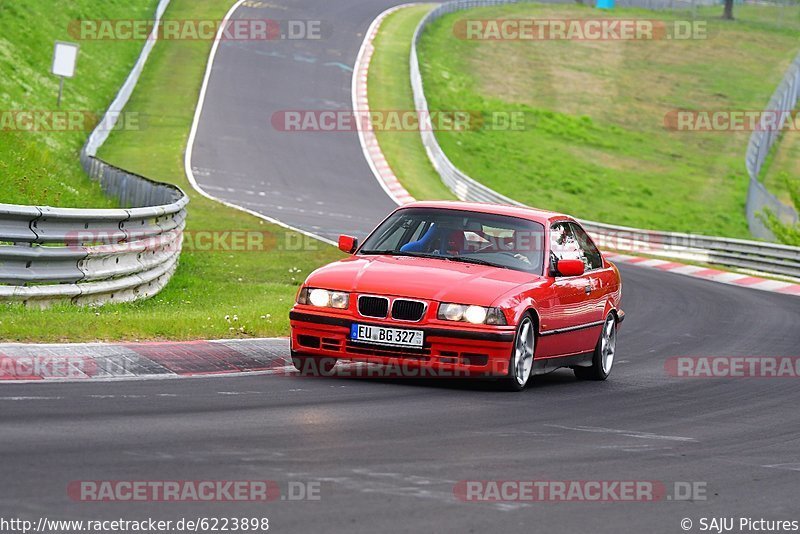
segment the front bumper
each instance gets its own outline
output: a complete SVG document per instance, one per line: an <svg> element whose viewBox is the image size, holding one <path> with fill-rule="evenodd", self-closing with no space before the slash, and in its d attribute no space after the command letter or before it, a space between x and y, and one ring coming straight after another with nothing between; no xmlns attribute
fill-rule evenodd
<svg viewBox="0 0 800 534"><path fill-rule="evenodd" d="M408 370L408 376L420 376L419 370L431 370L431 376L505 376L508 372L508 365L515 335L514 326L472 329L457 323L451 326L416 324L363 320L349 316L314 313L293 310L290 314L292 350L306 355L330 357L347 360L377 363L391 366L396 376L401 376ZM370 344L349 340L352 323L375 326L420 330L424 331L424 346L420 349Z"/></svg>

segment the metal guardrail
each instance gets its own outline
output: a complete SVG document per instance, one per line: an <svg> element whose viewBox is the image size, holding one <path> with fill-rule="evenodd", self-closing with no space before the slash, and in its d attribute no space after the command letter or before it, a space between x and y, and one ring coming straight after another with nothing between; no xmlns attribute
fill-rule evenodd
<svg viewBox="0 0 800 534"><path fill-rule="evenodd" d="M760 238L774 240L774 235L764 224L759 215L766 210L770 211L782 222L789 225L798 224L800 220L797 212L793 207L785 205L766 189L759 179L764 163L779 136L780 132L774 129L763 128L752 133L749 143L746 158L746 163L749 176L748 196L746 206L749 227L752 234ZM788 113L796 108L800 97L800 53L795 58L780 84L773 95L766 109L767 112Z"/></svg>
<svg viewBox="0 0 800 534"><path fill-rule="evenodd" d="M795 278L800 278L800 248L770 243L713 237L700 235L637 229L589 221L580 221L602 248L623 253L642 254L695 261L749 271ZM525 206L520 203L493 190L470 177L456 167L445 154L438 142L432 128L420 128L420 134L430 160L446 185L461 200L496 203ZM413 37L410 59L411 82L416 110L423 116L428 116L428 105L424 90L417 49L422 33L429 24L450 13L471 8L521 3L521 0L456 0L441 5L427 14L420 22ZM670 0L624 0L624 5L657 9L672 9L679 5L685 7L687 3ZM570 0L539 0L545 3L574 3Z"/></svg>
<svg viewBox="0 0 800 534"><path fill-rule="evenodd" d="M82 209L0 204L0 301L20 301L41 306L61 301L70 301L77 304L101 304L109 302L126 302L153 296L166 285L177 266L181 250L188 198L180 188L157 182L113 166L94 156L107 138L133 91L156 40L158 24L171 0L160 0L155 15L156 24L134 67L101 121L89 137L80 154L81 164L89 176L100 183L105 193L118 199L123 209Z"/></svg>

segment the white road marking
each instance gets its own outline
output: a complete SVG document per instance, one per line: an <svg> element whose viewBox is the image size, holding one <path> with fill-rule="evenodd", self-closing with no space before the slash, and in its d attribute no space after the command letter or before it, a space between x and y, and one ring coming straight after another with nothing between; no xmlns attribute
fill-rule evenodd
<svg viewBox="0 0 800 534"><path fill-rule="evenodd" d="M595 433L615 434L640 439L649 439L673 441L686 442L697 442L695 438L675 436L660 435L648 432L614 429L601 427L579 426L572 427L570 426L546 424L545 426L575 431Z"/></svg>
<svg viewBox="0 0 800 534"><path fill-rule="evenodd" d="M93 394L87 396L88 398L101 399L119 398L122 399L139 399L148 397L147 395L129 394L118 395L110 394Z"/></svg>
<svg viewBox="0 0 800 534"><path fill-rule="evenodd" d="M10 397L0 397L0 401L18 401L41 400L60 400L64 398L59 396L55 397L41 396L14 396Z"/></svg>
<svg viewBox="0 0 800 534"><path fill-rule="evenodd" d="M353 110L361 110L359 99L359 74L364 57L368 48L372 43L372 36L378 27L389 14L398 10L405 8L420 5L417 3L408 3L395 6L384 11L372 22L366 32L357 56L353 69L353 73L351 81L351 90L352 106ZM362 128L357 128L357 132L363 154L375 178L380 186L393 202L395 202L398 206L403 204L386 183L383 179L372 157Z"/></svg>
<svg viewBox="0 0 800 534"><path fill-rule="evenodd" d="M397 473L373 472L368 469L352 469L353 476L323 476L313 475L314 479L332 484L363 493L415 498L436 501L457 506L463 503L457 500L453 492L453 486L458 482L448 479L440 479ZM482 503L497 510L506 512L529 507L531 503L525 502L488 502ZM309 476L303 473L294 473L293 476Z"/></svg>
<svg viewBox="0 0 800 534"><path fill-rule="evenodd" d="M222 36L228 22L235 12L246 0L238 0L228 11L219 27L218 33L212 45L191 128L184 157L184 168L187 178L194 189L203 196L227 206L244 212L287 229L292 230L335 247L336 242L313 233L294 227L283 222L258 212L218 198L206 192L196 181L192 165L193 149L206 96L214 61L219 45L223 40Z"/></svg>
<svg viewBox="0 0 800 534"><path fill-rule="evenodd" d="M764 465L761 467L776 469L796 471L800 471L800 463L786 463L784 464L778 464Z"/></svg>

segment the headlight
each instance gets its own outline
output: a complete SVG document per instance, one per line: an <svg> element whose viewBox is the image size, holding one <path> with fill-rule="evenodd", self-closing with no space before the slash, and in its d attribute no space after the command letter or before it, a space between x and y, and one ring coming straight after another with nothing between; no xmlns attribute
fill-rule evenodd
<svg viewBox="0 0 800 534"><path fill-rule="evenodd" d="M331 307L340 309L344 309L348 308L349 304L349 294L342 292L330 292L330 303Z"/></svg>
<svg viewBox="0 0 800 534"><path fill-rule="evenodd" d="M440 320L457 321L462 321L466 307L466 306L455 304L441 304L439 307L438 317Z"/></svg>
<svg viewBox="0 0 800 534"><path fill-rule="evenodd" d="M487 312L486 308L481 307L472 305L467 308L464 314L464 318L469 322L475 324L483 324L487 317Z"/></svg>
<svg viewBox="0 0 800 534"><path fill-rule="evenodd" d="M319 307L328 307L330 304L330 294L327 290L319 289L312 289L309 293L309 302L313 305Z"/></svg>
<svg viewBox="0 0 800 534"><path fill-rule="evenodd" d="M495 307L489 308L473 305L465 305L449 303L443 303L439 306L437 318L441 320L450 321L464 321L474 324L507 325L505 317L501 309Z"/></svg>
<svg viewBox="0 0 800 534"><path fill-rule="evenodd" d="M332 291L321 289L302 288L298 295L297 302L300 304L312 305L318 307L330 307L340 309L347 309L349 305L349 294L345 292Z"/></svg>

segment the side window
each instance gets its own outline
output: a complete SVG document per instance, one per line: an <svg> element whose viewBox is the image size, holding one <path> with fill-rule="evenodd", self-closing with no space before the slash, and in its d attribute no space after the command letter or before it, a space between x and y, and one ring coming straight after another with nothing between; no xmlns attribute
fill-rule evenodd
<svg viewBox="0 0 800 534"><path fill-rule="evenodd" d="M565 222L555 224L551 227L550 238L551 259L557 260L566 259L583 259L583 254L570 224Z"/></svg>
<svg viewBox="0 0 800 534"><path fill-rule="evenodd" d="M576 238L577 242L580 247L584 261L587 270L602 268L603 264L601 255L598 249L593 243L586 232L578 225L571 223L570 225Z"/></svg>

